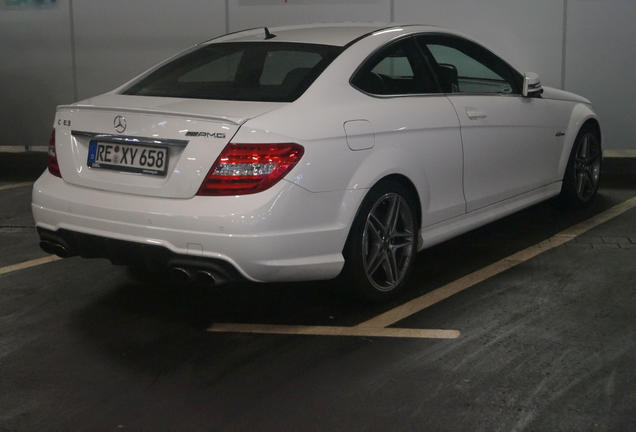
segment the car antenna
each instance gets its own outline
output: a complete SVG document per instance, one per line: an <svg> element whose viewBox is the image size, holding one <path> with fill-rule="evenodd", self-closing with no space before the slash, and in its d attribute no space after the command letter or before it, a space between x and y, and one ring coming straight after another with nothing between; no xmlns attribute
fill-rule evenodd
<svg viewBox="0 0 636 432"><path fill-rule="evenodd" d="M271 33L267 27L264 27L265 35L265 40L268 40L276 37L276 35Z"/></svg>

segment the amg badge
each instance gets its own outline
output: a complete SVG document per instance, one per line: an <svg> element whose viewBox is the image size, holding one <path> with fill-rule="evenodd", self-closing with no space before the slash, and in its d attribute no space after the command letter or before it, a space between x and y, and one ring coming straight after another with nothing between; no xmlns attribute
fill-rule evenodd
<svg viewBox="0 0 636 432"><path fill-rule="evenodd" d="M201 137L216 138L223 139L227 136L226 135L225 133L211 133L205 132L189 131L185 134L186 136Z"/></svg>

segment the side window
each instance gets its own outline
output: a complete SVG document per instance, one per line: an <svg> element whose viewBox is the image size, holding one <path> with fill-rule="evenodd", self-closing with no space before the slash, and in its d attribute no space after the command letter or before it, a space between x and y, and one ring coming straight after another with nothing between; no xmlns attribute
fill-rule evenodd
<svg viewBox="0 0 636 432"><path fill-rule="evenodd" d="M398 95L417 94L438 92L430 73L422 57L412 39L406 39L388 46L366 61L352 79L352 84L359 89L371 94L382 95Z"/></svg>
<svg viewBox="0 0 636 432"><path fill-rule="evenodd" d="M419 41L432 58L433 67L437 74L439 83L445 93L511 94L521 93L521 76L498 57L478 45L464 39L452 37L422 36Z"/></svg>
<svg viewBox="0 0 636 432"><path fill-rule="evenodd" d="M385 76L386 77L394 79L414 79L415 75L413 69L406 53L402 47L391 54L391 55L383 58L371 71L372 73Z"/></svg>

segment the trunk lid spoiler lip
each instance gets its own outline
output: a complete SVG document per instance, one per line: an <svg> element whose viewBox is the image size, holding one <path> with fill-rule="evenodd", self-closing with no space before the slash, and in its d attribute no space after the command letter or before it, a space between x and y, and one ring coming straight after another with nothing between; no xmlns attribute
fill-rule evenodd
<svg viewBox="0 0 636 432"><path fill-rule="evenodd" d="M58 105L56 109L64 109L73 110L75 109L82 110L80 109L107 111L111 111L130 112L146 114L156 114L174 116L183 116L193 118L208 120L214 120L233 124L239 126L251 119L253 117L237 118L232 118L225 116L219 116L196 113L184 112L176 111L158 110L146 108L140 108L109 106L102 106L78 104L72 104L70 105Z"/></svg>

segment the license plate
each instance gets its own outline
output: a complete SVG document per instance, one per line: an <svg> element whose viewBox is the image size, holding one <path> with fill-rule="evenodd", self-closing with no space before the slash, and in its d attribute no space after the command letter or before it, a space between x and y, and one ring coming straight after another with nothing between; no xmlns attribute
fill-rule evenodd
<svg viewBox="0 0 636 432"><path fill-rule="evenodd" d="M163 176L167 173L168 159L168 149L164 147L160 147L103 142L94 140L89 143L88 161L87 165L92 168L109 169L121 171Z"/></svg>

